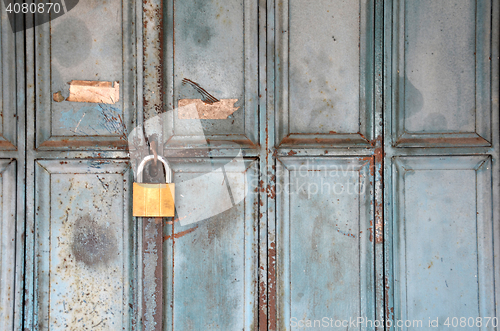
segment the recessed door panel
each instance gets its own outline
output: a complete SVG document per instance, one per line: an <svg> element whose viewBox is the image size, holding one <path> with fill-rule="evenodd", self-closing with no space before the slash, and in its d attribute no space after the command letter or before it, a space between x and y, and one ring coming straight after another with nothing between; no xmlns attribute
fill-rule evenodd
<svg viewBox="0 0 500 331"><path fill-rule="evenodd" d="M397 83L395 99L397 108L395 125L397 137L395 143L399 146L487 146L491 144L490 83L491 61L491 1L484 0L452 1L435 1L398 1L395 14L394 52L394 76Z"/></svg>
<svg viewBox="0 0 500 331"><path fill-rule="evenodd" d="M370 158L363 160L356 158L280 158L277 167L277 242L278 330L294 330L304 326L307 320L324 322L323 318L327 317L328 323L314 326L332 327L330 319L343 321L362 316L373 320L375 312L373 304L374 296L373 222L372 190L370 168Z"/></svg>
<svg viewBox="0 0 500 331"><path fill-rule="evenodd" d="M282 146L292 147L305 146L314 147L326 146L367 145L372 136L373 100L373 40L374 18L372 1L316 1L312 3L305 1L283 1L277 8L277 25L276 29L277 47L277 67L276 95L278 116L278 143Z"/></svg>
<svg viewBox="0 0 500 331"><path fill-rule="evenodd" d="M14 328L14 317L15 313L14 308L16 296L15 295L16 286L21 283L16 280L16 204L16 161L2 159L0 162L0 210L1 220L0 227L1 231L0 246L0 329L5 330L10 330Z"/></svg>
<svg viewBox="0 0 500 331"><path fill-rule="evenodd" d="M76 149L83 150L101 150L124 149L127 145L127 133L131 126L136 103L135 78L136 46L133 7L133 2L113 0L104 2L92 2L80 1L74 9L51 21L35 27L36 73L36 110L37 122L36 147L42 150ZM91 96L75 89L73 95L71 81L109 82L114 88L117 94L107 98L109 89L97 88L91 90ZM35 22L44 18L36 14Z"/></svg>
<svg viewBox="0 0 500 331"><path fill-rule="evenodd" d="M201 1L193 0L185 1L171 0L166 3L169 13L167 27L168 40L172 42L167 48L167 88L174 93L167 96L167 107L174 110L172 121L167 133L167 148L183 148L206 147L206 139L210 139L211 144L223 147L235 140L248 148L257 143L258 105L258 76L257 72L258 56L258 25L257 4L253 1ZM201 123L204 132L201 136L198 128ZM192 112L188 111L188 105L194 107Z"/></svg>
<svg viewBox="0 0 500 331"><path fill-rule="evenodd" d="M164 256L167 273L165 279L166 324L174 330L255 330L257 326L257 243L258 197L254 189L258 182L257 162L229 159L171 159L176 187L176 201L178 214L171 226L167 227L164 246L167 252Z"/></svg>
<svg viewBox="0 0 500 331"><path fill-rule="evenodd" d="M95 160L36 161L35 176L37 189L35 198L36 218L35 248L36 314L35 325L41 330L57 330L95 328L101 330L113 330L130 329L131 279L133 267L132 250L132 229L130 213L131 204L129 198L131 194L130 171L127 162L118 160Z"/></svg>
<svg viewBox="0 0 500 331"><path fill-rule="evenodd" d="M0 115L0 150L16 150L17 140L17 125L16 88L15 81L16 83L15 51L15 35L10 25L8 16L6 11L2 8L0 20L0 42L1 46L0 57Z"/></svg>
<svg viewBox="0 0 500 331"><path fill-rule="evenodd" d="M428 327L429 320L439 319L439 327L445 327L446 318L450 324L453 317L462 318L493 317L495 307L493 298L494 286L491 186L492 165L489 157L457 157L401 157L396 159L393 166L395 196L393 234L395 259L394 264L394 312L396 320L416 320L423 321L424 327ZM494 327L484 325L487 331Z"/></svg>

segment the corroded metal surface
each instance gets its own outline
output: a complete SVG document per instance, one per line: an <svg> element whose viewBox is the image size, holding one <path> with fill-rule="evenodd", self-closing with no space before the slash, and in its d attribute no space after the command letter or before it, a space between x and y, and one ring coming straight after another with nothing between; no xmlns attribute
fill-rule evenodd
<svg viewBox="0 0 500 331"><path fill-rule="evenodd" d="M143 52L142 56L143 60L143 105L142 122L146 126L149 120L164 112L163 56L164 52L163 45L164 41L163 30L163 1L143 1ZM159 218L144 218L136 220L143 223L142 258L142 299L142 319L144 331L163 330L163 239L163 221ZM158 148L152 152L161 155L163 143L163 128L148 130L145 126L146 141L154 148ZM161 178L161 171L156 170L156 176L147 172L144 181L157 183L164 182Z"/></svg>
<svg viewBox="0 0 500 331"><path fill-rule="evenodd" d="M128 252L131 246L129 205L130 171L127 163L119 160L99 160L95 162L70 160L64 161L38 161L35 170L37 193L35 198L36 250L35 269L36 275L36 325L39 330L60 329L90 329L107 330L129 328L129 305L133 303L129 285L131 280L130 268L134 265Z"/></svg>

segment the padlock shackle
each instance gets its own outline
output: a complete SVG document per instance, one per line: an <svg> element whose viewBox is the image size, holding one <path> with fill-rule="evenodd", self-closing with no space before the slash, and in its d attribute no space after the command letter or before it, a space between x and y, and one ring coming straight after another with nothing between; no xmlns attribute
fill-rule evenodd
<svg viewBox="0 0 500 331"><path fill-rule="evenodd" d="M141 162L138 167L137 179L139 183L141 183L143 179L143 170L146 163L154 159L155 155L147 155ZM169 164L162 156L158 155L157 156L158 160L160 160L163 164L165 168L166 182L167 183L172 183L172 172Z"/></svg>

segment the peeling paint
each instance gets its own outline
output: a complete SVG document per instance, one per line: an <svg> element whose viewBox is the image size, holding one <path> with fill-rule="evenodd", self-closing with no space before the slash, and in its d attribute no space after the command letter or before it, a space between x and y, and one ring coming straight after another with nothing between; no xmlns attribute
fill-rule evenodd
<svg viewBox="0 0 500 331"><path fill-rule="evenodd" d="M59 91L54 93L53 94L53 100L56 102L61 102L65 100L66 99L62 96L61 91Z"/></svg>
<svg viewBox="0 0 500 331"><path fill-rule="evenodd" d="M91 81L71 80L69 90L70 94L66 101L75 102L101 103L110 104L114 104L119 101L119 84L116 80L114 83L114 87L112 82Z"/></svg>
<svg viewBox="0 0 500 331"><path fill-rule="evenodd" d="M272 241L269 246L268 253L268 326L269 330L275 330L277 326L277 301L276 264L276 245L274 241Z"/></svg>
<svg viewBox="0 0 500 331"><path fill-rule="evenodd" d="M239 99L222 99L219 101L208 104L200 99L182 99L178 101L179 110L178 108L178 119L226 119L236 111L241 107L234 107L234 105ZM193 105L196 107L186 107L189 105Z"/></svg>

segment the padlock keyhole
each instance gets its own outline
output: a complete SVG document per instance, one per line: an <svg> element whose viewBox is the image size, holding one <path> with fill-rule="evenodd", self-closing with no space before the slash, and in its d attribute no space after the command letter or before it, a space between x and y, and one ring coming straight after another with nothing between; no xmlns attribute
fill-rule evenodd
<svg viewBox="0 0 500 331"><path fill-rule="evenodd" d="M148 172L151 177L157 177L158 175L158 163L156 167L153 162L150 162L148 166Z"/></svg>
<svg viewBox="0 0 500 331"><path fill-rule="evenodd" d="M155 167L154 162L151 161L146 167L147 171L147 176L151 179L147 181L150 182L164 183L165 181L165 175L164 168L161 162L158 161L156 166Z"/></svg>

